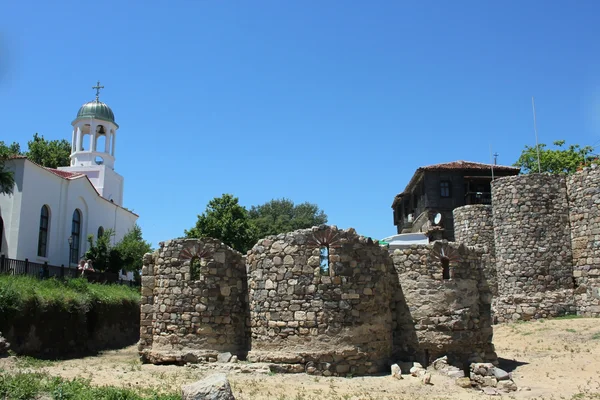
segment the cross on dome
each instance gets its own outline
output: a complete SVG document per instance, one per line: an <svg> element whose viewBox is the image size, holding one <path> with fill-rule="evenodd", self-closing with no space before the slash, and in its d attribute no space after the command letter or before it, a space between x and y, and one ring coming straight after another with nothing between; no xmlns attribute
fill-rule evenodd
<svg viewBox="0 0 600 400"><path fill-rule="evenodd" d="M100 81L97 81L97 85L93 87L92 88L92 89L96 89L96 101L99 101L99 97L100 89L103 89L104 87L105 86L100 86Z"/></svg>

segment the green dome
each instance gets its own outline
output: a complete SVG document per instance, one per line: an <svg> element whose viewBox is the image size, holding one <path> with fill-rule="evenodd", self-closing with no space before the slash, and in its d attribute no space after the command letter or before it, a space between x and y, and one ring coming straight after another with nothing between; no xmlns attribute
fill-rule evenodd
<svg viewBox="0 0 600 400"><path fill-rule="evenodd" d="M97 100L93 100L82 105L77 114L76 120L81 119L89 118L93 118L111 122L115 124L114 114L110 107L104 103Z"/></svg>

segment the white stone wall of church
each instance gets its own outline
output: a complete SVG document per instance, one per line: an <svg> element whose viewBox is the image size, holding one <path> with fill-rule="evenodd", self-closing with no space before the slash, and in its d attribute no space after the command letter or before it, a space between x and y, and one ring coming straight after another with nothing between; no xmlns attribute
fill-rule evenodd
<svg viewBox="0 0 600 400"><path fill-rule="evenodd" d="M52 265L67 264L69 249L68 238L71 234L72 217L75 209L80 209L82 218L79 255L83 255L88 246L86 238L90 234L96 236L100 225L106 230L113 229L115 233L114 242L119 241L129 229L133 227L137 220L136 216L100 197L85 177L70 180L66 180L25 160L16 160L24 170L23 177L15 188L15 194L11 197L1 196L1 205L6 234L6 248L3 244L2 252L11 258L26 259L36 262L47 262ZM47 257L38 257L37 252L41 207L46 204L50 209L50 218L48 236L48 248ZM13 208L8 222L4 216L4 208Z"/></svg>
<svg viewBox="0 0 600 400"><path fill-rule="evenodd" d="M122 206L123 204L123 177L105 165L99 166L84 166L64 167L58 168L61 170L78 173L86 174L101 195L110 200L112 199L115 204Z"/></svg>

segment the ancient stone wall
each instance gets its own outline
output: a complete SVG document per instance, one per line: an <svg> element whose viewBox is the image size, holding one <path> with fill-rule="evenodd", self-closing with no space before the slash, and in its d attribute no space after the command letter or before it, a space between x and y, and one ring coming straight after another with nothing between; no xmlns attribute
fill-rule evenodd
<svg viewBox="0 0 600 400"><path fill-rule="evenodd" d="M164 242L156 252L145 256L142 274L141 338L139 347L143 360L155 363L181 363L215 359L220 352L229 352L243 358L247 349L247 337L246 320L248 316L246 268L244 258L241 254L215 239L204 238L200 239L180 239Z"/></svg>
<svg viewBox="0 0 600 400"><path fill-rule="evenodd" d="M570 211L569 215L571 228L575 289L575 298L578 314L586 316L600 317L600 168L594 165L569 177L568 184Z"/></svg>
<svg viewBox="0 0 600 400"><path fill-rule="evenodd" d="M488 285L491 292L495 298L498 294L495 252L494 232L492 206L480 204L481 205L469 205L457 208L453 212L455 235L456 242L471 246L482 247L482 257L486 258L483 263L486 268L483 270L484 278Z"/></svg>
<svg viewBox="0 0 600 400"><path fill-rule="evenodd" d="M494 362L497 358L492 345L491 310L492 297L488 286L483 277L482 249L439 241L431 245L395 250L393 254L393 262L410 315L411 324L406 326L407 319L401 307L397 307L397 316L399 333L394 347L400 351L399 357L406 357L405 352L415 352L415 358L420 359L427 363L440 356L448 355L452 363L462 363L468 360L480 362L485 361ZM444 274L444 265L447 261L448 269ZM410 332L410 325L414 327L414 331ZM405 332L411 333L408 338Z"/></svg>
<svg viewBox="0 0 600 400"><path fill-rule="evenodd" d="M498 293L494 308L498 322L556 316L575 311L572 294L573 282L572 276L573 270L566 182L566 177L546 174L531 174L496 179L492 184L493 216Z"/></svg>
<svg viewBox="0 0 600 400"><path fill-rule="evenodd" d="M353 229L339 230L335 227L322 226L270 237L260 240L247 255L251 324L252 346L247 358L252 361L265 361L286 364L289 370L304 370L309 373L328 375L361 375L379 372L384 369L392 352L392 317L389 304L398 281L392 279L393 269L388 251L369 238L358 236Z"/></svg>
<svg viewBox="0 0 600 400"><path fill-rule="evenodd" d="M494 246L494 231L492 209L492 205L477 204L479 205L468 205L457 208L453 210L455 241L470 246L488 246L493 252Z"/></svg>

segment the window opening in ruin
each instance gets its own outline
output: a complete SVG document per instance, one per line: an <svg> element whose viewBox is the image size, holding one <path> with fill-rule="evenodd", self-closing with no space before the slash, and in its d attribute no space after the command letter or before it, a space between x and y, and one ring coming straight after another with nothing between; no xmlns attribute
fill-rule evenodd
<svg viewBox="0 0 600 400"><path fill-rule="evenodd" d="M330 275L329 262L329 250L328 246L324 246L320 247L320 274L323 275Z"/></svg>
<svg viewBox="0 0 600 400"><path fill-rule="evenodd" d="M190 261L190 280L195 281L200 279L200 273L202 261L202 258L197 257L193 257Z"/></svg>
<svg viewBox="0 0 600 400"><path fill-rule="evenodd" d="M444 256L440 257L440 262L442 266L442 275L444 280L449 280L450 278L450 261L448 257Z"/></svg>
<svg viewBox="0 0 600 400"><path fill-rule="evenodd" d="M450 188L450 182L448 181L441 181L440 184L440 196L444 198L446 198L451 197Z"/></svg>

